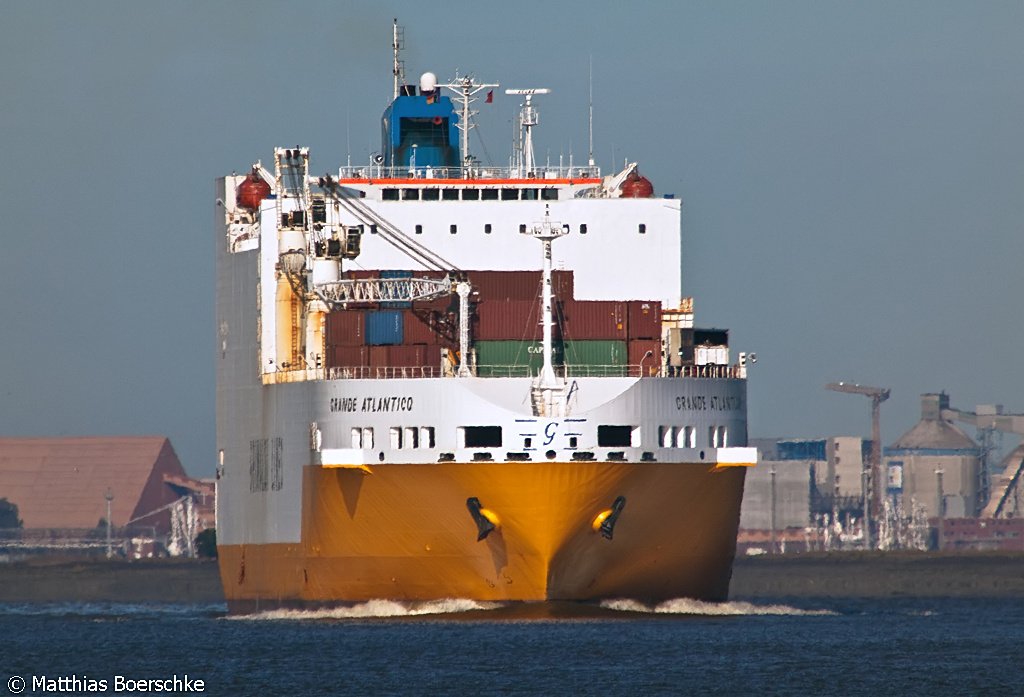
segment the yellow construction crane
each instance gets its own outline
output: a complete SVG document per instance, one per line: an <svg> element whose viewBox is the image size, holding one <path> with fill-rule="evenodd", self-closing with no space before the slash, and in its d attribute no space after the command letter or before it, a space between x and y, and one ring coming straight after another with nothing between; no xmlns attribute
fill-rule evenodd
<svg viewBox="0 0 1024 697"><path fill-rule="evenodd" d="M826 389L840 392L864 395L872 399L872 436L870 461L867 468L869 482L865 488L865 546L872 549L871 520L877 521L881 513L882 490L881 461L880 405L889 398L891 389L866 386L853 383L840 382L827 384ZM870 504L867 499L870 490Z"/></svg>

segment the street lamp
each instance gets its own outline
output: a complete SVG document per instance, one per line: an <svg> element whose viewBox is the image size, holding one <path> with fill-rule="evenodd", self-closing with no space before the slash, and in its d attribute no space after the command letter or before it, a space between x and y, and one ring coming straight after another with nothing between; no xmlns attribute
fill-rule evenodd
<svg viewBox="0 0 1024 697"><path fill-rule="evenodd" d="M105 493L106 507L106 555L109 560L112 556L111 505L114 498L112 490L108 487Z"/></svg>

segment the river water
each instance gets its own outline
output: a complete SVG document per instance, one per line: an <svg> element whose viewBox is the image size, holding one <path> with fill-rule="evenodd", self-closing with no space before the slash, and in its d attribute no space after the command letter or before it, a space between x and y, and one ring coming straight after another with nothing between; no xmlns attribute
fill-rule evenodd
<svg viewBox="0 0 1024 697"><path fill-rule="evenodd" d="M824 600L804 601L784 598L714 605L681 600L650 608L628 601L609 604L588 616L559 619L517 618L507 607L450 600L415 609L382 601L342 611L269 613L245 618L227 617L224 606L91 604L0 605L0 696L24 685L22 694L155 694L202 689L202 694L225 695L531 694L632 695L916 695L1021 694L1024 690L1024 662L1020 659L1024 603L1014 600L954 599Z"/></svg>

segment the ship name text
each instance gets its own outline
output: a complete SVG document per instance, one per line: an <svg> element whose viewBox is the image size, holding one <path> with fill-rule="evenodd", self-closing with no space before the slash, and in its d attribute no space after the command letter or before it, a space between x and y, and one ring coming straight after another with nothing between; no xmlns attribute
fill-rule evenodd
<svg viewBox="0 0 1024 697"><path fill-rule="evenodd" d="M742 409L742 398L737 396L699 395L676 396L675 403L677 410L684 411L730 411Z"/></svg>
<svg viewBox="0 0 1024 697"><path fill-rule="evenodd" d="M370 396L366 397L335 397L330 399L329 406L331 412L346 412L350 413L361 412L371 413L382 412L410 412L413 408L413 398L409 396L383 396L377 397Z"/></svg>

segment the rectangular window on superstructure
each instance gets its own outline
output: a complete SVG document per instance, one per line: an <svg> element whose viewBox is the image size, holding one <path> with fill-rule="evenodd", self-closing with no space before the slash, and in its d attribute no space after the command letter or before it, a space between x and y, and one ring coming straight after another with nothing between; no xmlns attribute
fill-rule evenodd
<svg viewBox="0 0 1024 697"><path fill-rule="evenodd" d="M481 200L498 200L499 196L499 193L497 189L490 188L486 188L481 190Z"/></svg>
<svg viewBox="0 0 1024 697"><path fill-rule="evenodd" d="M421 427L419 439L423 447L431 449L435 447L435 432L434 427Z"/></svg>
<svg viewBox="0 0 1024 697"><path fill-rule="evenodd" d="M382 200L387 201L395 201L399 200L399 190L394 188L386 188L382 190Z"/></svg>
<svg viewBox="0 0 1024 697"><path fill-rule="evenodd" d="M542 188L540 194L541 192L541 200L558 200L558 190L555 188Z"/></svg>
<svg viewBox="0 0 1024 697"><path fill-rule="evenodd" d="M598 447L630 447L632 443L632 426L624 425L598 425Z"/></svg>
<svg viewBox="0 0 1024 697"><path fill-rule="evenodd" d="M532 188L527 189L521 189L521 200L537 200L538 196L538 189Z"/></svg>
<svg viewBox="0 0 1024 697"><path fill-rule="evenodd" d="M469 200L479 200L480 196L480 193L478 189L467 188L462 191L462 198L464 201Z"/></svg>
<svg viewBox="0 0 1024 697"><path fill-rule="evenodd" d="M448 201L459 200L459 189L448 189L443 189L441 193L442 195L442 200Z"/></svg>
<svg viewBox="0 0 1024 697"><path fill-rule="evenodd" d="M587 234L587 224L583 223L584 224L580 224L579 229L580 234Z"/></svg>
<svg viewBox="0 0 1024 697"><path fill-rule="evenodd" d="M484 233L487 234L491 234L492 230L492 226L489 222L484 225Z"/></svg>
<svg viewBox="0 0 1024 697"><path fill-rule="evenodd" d="M372 449L374 446L374 431L372 427L362 428L362 449Z"/></svg>
<svg viewBox="0 0 1024 697"><path fill-rule="evenodd" d="M675 431L674 427L670 426L659 426L659 447L666 448L674 447L675 443L674 441Z"/></svg>
<svg viewBox="0 0 1024 697"><path fill-rule="evenodd" d="M356 449L362 449L362 429L359 427L352 427L351 430L351 448Z"/></svg>
<svg viewBox="0 0 1024 697"><path fill-rule="evenodd" d="M460 427L462 444L463 448L478 448L501 447L502 443L502 428L499 426L472 426L470 427Z"/></svg>
<svg viewBox="0 0 1024 697"><path fill-rule="evenodd" d="M457 232L457 225L455 224L451 224L450 227L450 234L456 234Z"/></svg>
<svg viewBox="0 0 1024 697"><path fill-rule="evenodd" d="M420 196L420 190L415 188L407 188L402 190L402 200L419 200Z"/></svg>
<svg viewBox="0 0 1024 697"><path fill-rule="evenodd" d="M500 194L501 192L501 200L519 200L519 193L518 189L512 188L502 188Z"/></svg>
<svg viewBox="0 0 1024 697"><path fill-rule="evenodd" d="M435 201L439 200L440 191L437 189L424 189L422 192L422 200L427 201Z"/></svg>
<svg viewBox="0 0 1024 697"><path fill-rule="evenodd" d="M646 224L642 223L641 222L638 226L638 230L639 234L645 234L646 232Z"/></svg>
<svg viewBox="0 0 1024 697"><path fill-rule="evenodd" d="M695 428L692 426L686 426L677 430L677 447L690 448L695 448Z"/></svg>
<svg viewBox="0 0 1024 697"><path fill-rule="evenodd" d="M415 234L422 234L422 225L420 224L416 224L415 227Z"/></svg>
<svg viewBox="0 0 1024 697"><path fill-rule="evenodd" d="M418 430L416 427L404 427L404 433L403 440L405 449L406 448L414 449L419 447Z"/></svg>

